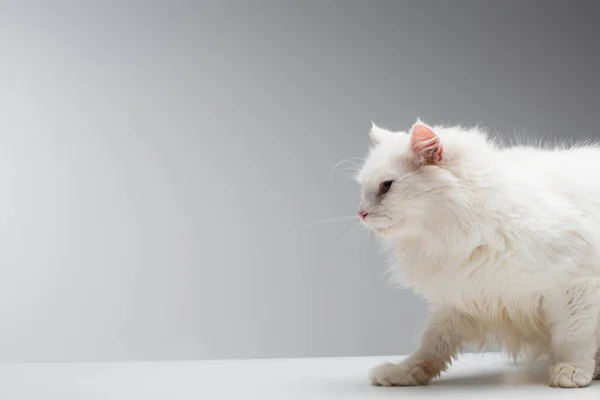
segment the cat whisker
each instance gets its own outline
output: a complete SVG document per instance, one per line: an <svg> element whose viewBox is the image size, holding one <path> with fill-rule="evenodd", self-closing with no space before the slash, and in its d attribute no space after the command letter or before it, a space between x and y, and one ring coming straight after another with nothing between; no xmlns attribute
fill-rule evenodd
<svg viewBox="0 0 600 400"><path fill-rule="evenodd" d="M339 230L340 232L341 230L346 228L347 227L349 223L353 222L353 220L349 220L347 221L343 224L342 225L337 231L339 234Z"/></svg>
<svg viewBox="0 0 600 400"><path fill-rule="evenodd" d="M371 235L371 230L363 226L364 229L361 230L365 233L363 233L360 247L362 247L362 257L364 263L366 260L368 246L367 245Z"/></svg>
<svg viewBox="0 0 600 400"><path fill-rule="evenodd" d="M336 217L323 220L320 220L314 221L305 226L305 228L308 227L325 223L342 222L349 222L353 220L357 220L359 216L343 216L339 217Z"/></svg>
<svg viewBox="0 0 600 400"><path fill-rule="evenodd" d="M356 172L360 171L361 167L361 165L357 162L352 160L352 158L347 158L349 159L343 159L341 160L337 163L335 165L332 169L331 174L334 174L339 171L337 171L338 167L339 167L345 164L349 164L351 165L347 167L340 171L338 172L343 172L349 170L353 170ZM359 159L361 162L365 160L357 157L353 157L357 159Z"/></svg>
<svg viewBox="0 0 600 400"><path fill-rule="evenodd" d="M357 232L359 232L361 227L363 226L361 222L359 220L347 234L346 234L344 243L344 247L347 248L351 245L353 241L356 236Z"/></svg>

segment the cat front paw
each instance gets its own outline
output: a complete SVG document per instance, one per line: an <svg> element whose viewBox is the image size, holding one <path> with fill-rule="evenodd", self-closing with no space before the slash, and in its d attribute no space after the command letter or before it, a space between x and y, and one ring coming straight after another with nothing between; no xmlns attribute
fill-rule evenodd
<svg viewBox="0 0 600 400"><path fill-rule="evenodd" d="M550 386L560 388L580 388L589 386L593 378L593 374L581 368L564 363L560 363L552 367L550 371Z"/></svg>
<svg viewBox="0 0 600 400"><path fill-rule="evenodd" d="M376 367L371 371L370 378L372 385L377 386L415 386L428 384L431 379L421 367L417 365L411 365L403 363L398 364L386 363Z"/></svg>

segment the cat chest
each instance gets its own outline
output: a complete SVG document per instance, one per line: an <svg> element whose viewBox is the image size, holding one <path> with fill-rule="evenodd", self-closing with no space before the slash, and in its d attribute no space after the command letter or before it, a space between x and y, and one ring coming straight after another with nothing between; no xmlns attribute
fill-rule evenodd
<svg viewBox="0 0 600 400"><path fill-rule="evenodd" d="M520 348L523 344L538 345L550 343L550 333L544 311L542 307L542 298L537 299L531 299L527 302L518 305L505 304L499 299L480 299L476 301L469 301L462 304L459 309L472 320L482 333L489 338L494 338L495 342L513 350Z"/></svg>

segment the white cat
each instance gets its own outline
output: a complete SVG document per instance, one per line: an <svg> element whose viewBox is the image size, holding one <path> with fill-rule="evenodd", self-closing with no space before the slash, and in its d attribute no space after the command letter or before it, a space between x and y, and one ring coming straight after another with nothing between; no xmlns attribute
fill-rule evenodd
<svg viewBox="0 0 600 400"><path fill-rule="evenodd" d="M547 149L523 146L503 148L479 129L465 129L461 127L429 126L418 120L408 132L391 132L373 125L371 132L372 148L357 178L363 189L359 214L364 223L390 244L395 255L392 276L427 299L431 307L430 321L417 351L401 363L380 365L371 372L373 385L402 386L426 384L445 370L465 344L493 341L514 356L526 352L549 357L553 364L548 381L554 387L586 387L597 374L595 355L600 345L600 147L590 145Z"/></svg>

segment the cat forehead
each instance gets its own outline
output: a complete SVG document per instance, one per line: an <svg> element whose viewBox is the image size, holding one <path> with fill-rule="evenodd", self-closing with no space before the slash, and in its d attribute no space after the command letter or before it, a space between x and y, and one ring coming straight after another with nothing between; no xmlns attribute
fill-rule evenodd
<svg viewBox="0 0 600 400"><path fill-rule="evenodd" d="M393 143L386 143L375 146L370 151L357 178L359 183L364 184L370 181L379 180L397 172L402 168L402 159L406 154L408 150L408 138L406 141L398 140Z"/></svg>

